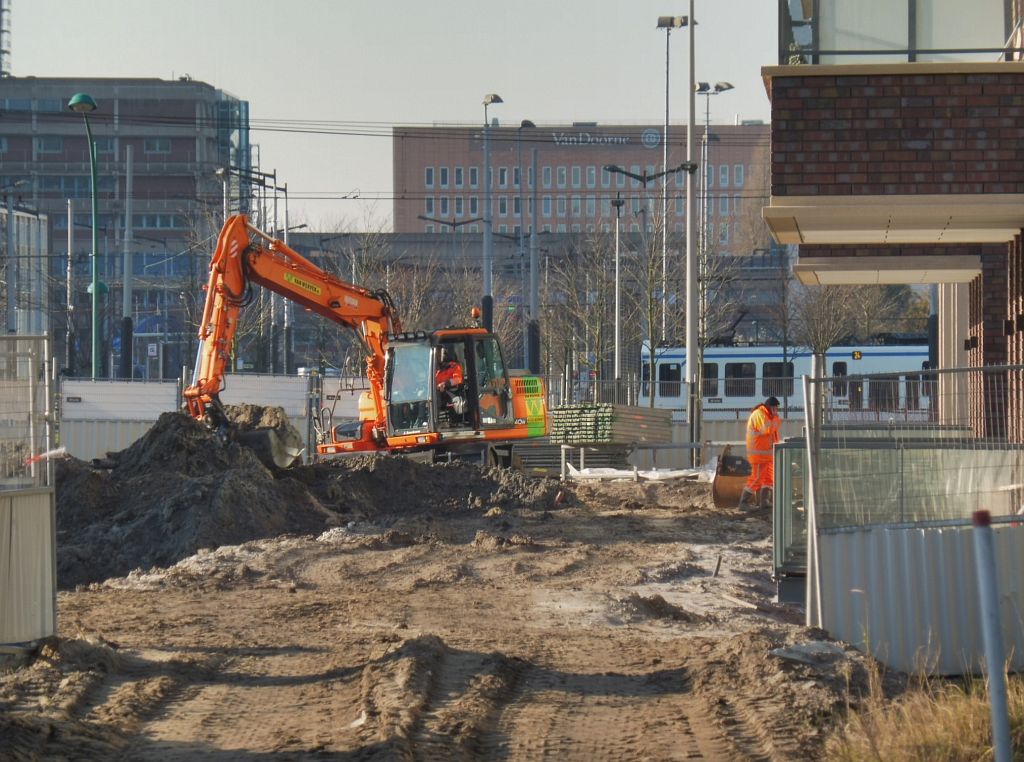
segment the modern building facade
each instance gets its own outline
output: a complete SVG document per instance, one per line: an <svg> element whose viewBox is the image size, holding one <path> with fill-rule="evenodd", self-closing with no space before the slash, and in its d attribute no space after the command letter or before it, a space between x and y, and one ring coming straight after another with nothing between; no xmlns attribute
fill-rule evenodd
<svg viewBox="0 0 1024 762"><path fill-rule="evenodd" d="M40 212L48 221L50 274L63 296L52 303L63 305L68 251L72 256L70 297L80 316L88 313L92 239L90 163L83 117L67 109L69 100L75 93L87 93L98 105L87 117L95 146L98 272L106 293L102 332L104 369L109 374L111 355L119 353L114 326L120 320L127 259L137 342L133 354L154 366L147 375L155 375L158 366L171 376L180 372L181 358L164 357L160 337L183 321L180 284L201 277L206 265L196 258L209 250L198 246L218 230L225 192L224 174L215 171L226 168L250 169L248 103L203 82L190 80L0 77L0 192L13 194L20 207ZM60 340L66 315L50 309L51 328L61 356ZM80 373L88 361L89 341L77 347L74 373ZM228 174L230 196L248 198L247 188L239 193L237 175Z"/></svg>
<svg viewBox="0 0 1024 762"><path fill-rule="evenodd" d="M938 295L938 361L940 368L1024 363L1024 172L1024 65L1020 27L1024 10L1019 0L986 0L971 6L968 25L963 4L949 0L928 2L848 4L835 0L780 1L780 65L763 69L772 104L772 188L764 214L777 243L800 245L795 274L807 284L932 283ZM1022 391L1014 388L1007 399L976 397L978 434L1005 432L1016 442L1024 440ZM870 39L878 43L859 51L844 47L854 39ZM987 410L1010 411L996 420ZM867 33L887 28L882 38Z"/></svg>
<svg viewBox="0 0 1024 762"><path fill-rule="evenodd" d="M616 213L613 200L624 200L620 222L625 233L659 229L666 193L668 229L680 241L685 228L685 171L679 168L687 159L685 125L673 124L669 128L668 175L663 179L663 126L580 124L502 126L495 119L486 131L490 157L493 231L500 235L518 235L519 231L562 234L614 231ZM394 176L394 226L397 233L470 233L482 231L486 200L484 177L484 128L480 126L439 126L431 127L396 127L393 132ZM707 173L694 184L700 191L697 207L702 210L715 252L737 256L751 253L745 229L751 216L757 218L767 194L768 125L758 123L735 125L701 125L695 132L695 156Z"/></svg>

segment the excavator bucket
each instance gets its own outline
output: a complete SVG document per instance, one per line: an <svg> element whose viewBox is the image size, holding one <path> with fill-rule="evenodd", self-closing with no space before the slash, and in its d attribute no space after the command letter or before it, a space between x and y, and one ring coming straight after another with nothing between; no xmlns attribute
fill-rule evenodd
<svg viewBox="0 0 1024 762"><path fill-rule="evenodd" d="M288 445L275 429L269 428L260 428L236 433L236 440L241 444L253 450L264 465L284 469L290 467L302 453L303 449Z"/></svg>
<svg viewBox="0 0 1024 762"><path fill-rule="evenodd" d="M726 445L719 457L714 478L712 482L712 496L715 507L720 508L734 508L738 506L743 489L752 471L750 464L745 457L731 455L731 445Z"/></svg>

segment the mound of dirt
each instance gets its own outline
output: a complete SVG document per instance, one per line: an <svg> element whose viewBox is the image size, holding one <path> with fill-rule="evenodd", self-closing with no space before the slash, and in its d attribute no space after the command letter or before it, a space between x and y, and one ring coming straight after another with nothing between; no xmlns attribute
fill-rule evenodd
<svg viewBox="0 0 1024 762"><path fill-rule="evenodd" d="M225 443L213 432L184 413L165 413L143 437L121 452L109 454L102 468L71 458L59 462L57 476L58 584L64 588L96 582L141 568L170 565L201 550L288 534L317 534L334 525L359 520L386 523L389 517L447 512L521 508L543 510L551 506L558 485L532 479L518 472L484 469L468 463L425 464L398 457L378 455L336 460L279 471L266 468L251 450L234 442ZM299 436L280 409L229 405L228 414L242 429L271 426L291 440Z"/></svg>

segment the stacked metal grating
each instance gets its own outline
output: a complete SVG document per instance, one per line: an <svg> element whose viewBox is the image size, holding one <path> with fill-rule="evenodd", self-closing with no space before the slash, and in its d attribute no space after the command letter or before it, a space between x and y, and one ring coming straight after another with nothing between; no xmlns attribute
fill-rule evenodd
<svg viewBox="0 0 1024 762"><path fill-rule="evenodd" d="M550 412L550 427L549 442L556 444L584 445L589 444L634 443L662 444L672 442L671 411L606 403L580 403L553 408Z"/></svg>

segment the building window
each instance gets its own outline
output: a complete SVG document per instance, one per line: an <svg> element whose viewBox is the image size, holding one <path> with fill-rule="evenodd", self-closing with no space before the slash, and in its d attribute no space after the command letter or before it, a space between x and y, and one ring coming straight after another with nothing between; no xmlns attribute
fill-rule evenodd
<svg viewBox="0 0 1024 762"><path fill-rule="evenodd" d="M581 184L581 167L577 166L572 166L572 187L579 188Z"/></svg>
<svg viewBox="0 0 1024 762"><path fill-rule="evenodd" d="M474 217L479 215L479 199L474 196L469 198L469 216Z"/></svg>
<svg viewBox="0 0 1024 762"><path fill-rule="evenodd" d="M8 148L8 143L6 137L0 137L0 153L7 152Z"/></svg>
<svg viewBox="0 0 1024 762"><path fill-rule="evenodd" d="M527 168L527 178L528 186L531 188L535 187L536 182L534 175L534 168L531 166Z"/></svg>
<svg viewBox="0 0 1024 762"><path fill-rule="evenodd" d="M447 188L449 184L449 174L448 167L439 167L439 184L441 188Z"/></svg>
<svg viewBox="0 0 1024 762"><path fill-rule="evenodd" d="M521 203L519 195L513 197L513 216L521 216Z"/></svg>
<svg viewBox="0 0 1024 762"><path fill-rule="evenodd" d="M548 195L545 195L542 200L542 212L544 217L551 217L552 211L552 197Z"/></svg>
<svg viewBox="0 0 1024 762"><path fill-rule="evenodd" d="M552 166L545 166L542 171L543 187L548 188L552 186Z"/></svg>
<svg viewBox="0 0 1024 762"><path fill-rule="evenodd" d="M454 183L456 188L462 188L464 184L464 171L463 167L454 167Z"/></svg>
<svg viewBox="0 0 1024 762"><path fill-rule="evenodd" d="M685 216L685 200L683 196L677 195L674 200L675 212L676 216Z"/></svg>
<svg viewBox="0 0 1024 762"><path fill-rule="evenodd" d="M582 208L581 197L573 195L572 200L572 217L580 217L582 214Z"/></svg>
<svg viewBox="0 0 1024 762"><path fill-rule="evenodd" d="M588 188L594 188L596 185L597 170L595 166L588 166L586 169L586 183Z"/></svg>
<svg viewBox="0 0 1024 762"><path fill-rule="evenodd" d="M677 188L681 188L685 187L686 170L681 169L674 172L674 183Z"/></svg>
<svg viewBox="0 0 1024 762"><path fill-rule="evenodd" d="M557 168L557 188L565 188L567 183L567 170L565 166L561 166Z"/></svg>
<svg viewBox="0 0 1024 762"><path fill-rule="evenodd" d="M606 169L602 167L601 174L601 185L604 189L610 187L611 181L611 173Z"/></svg>
<svg viewBox="0 0 1024 762"><path fill-rule="evenodd" d="M729 187L729 165L724 164L720 165L719 180L720 187Z"/></svg>
<svg viewBox="0 0 1024 762"><path fill-rule="evenodd" d="M97 154L113 154L115 150L114 143L114 139L109 137L104 138L98 138L94 140L96 148Z"/></svg>
<svg viewBox="0 0 1024 762"><path fill-rule="evenodd" d="M641 175L641 167L638 165L632 165L629 170L632 174L637 175ZM640 181L636 179L631 179L632 187L637 189L641 185Z"/></svg>
<svg viewBox="0 0 1024 762"><path fill-rule="evenodd" d="M714 187L715 174L715 170L714 165L708 164L705 168L705 173L706 187L710 188Z"/></svg>
<svg viewBox="0 0 1024 762"><path fill-rule="evenodd" d="M425 232L429 234L431 234L435 232L435 228L434 224L430 223L425 225Z"/></svg>
<svg viewBox="0 0 1024 762"><path fill-rule="evenodd" d="M728 216L729 212L729 196L725 195L721 195L719 199L719 214L722 216Z"/></svg>
<svg viewBox="0 0 1024 762"><path fill-rule="evenodd" d="M735 164L733 170L733 185L736 187L743 187L745 180L745 169L743 164Z"/></svg>
<svg viewBox="0 0 1024 762"><path fill-rule="evenodd" d="M740 216L742 208L741 204L742 196L736 193L733 198L733 213Z"/></svg>
<svg viewBox="0 0 1024 762"><path fill-rule="evenodd" d="M586 216L592 218L596 216L596 198L592 195L588 195L586 198Z"/></svg>
<svg viewBox="0 0 1024 762"><path fill-rule="evenodd" d="M460 217L464 215L464 201L463 197L459 196L454 199L455 216Z"/></svg>
<svg viewBox="0 0 1024 762"><path fill-rule="evenodd" d="M514 166L512 172L512 181L513 187L519 188L521 184L520 171L520 166Z"/></svg>
<svg viewBox="0 0 1024 762"><path fill-rule="evenodd" d="M611 198L602 198L601 205L601 215L606 218L611 216ZM605 227L608 228L607 224Z"/></svg>
<svg viewBox="0 0 1024 762"><path fill-rule="evenodd" d="M471 188L477 188L479 185L479 171L477 166L473 166L469 168L469 183Z"/></svg>
<svg viewBox="0 0 1024 762"><path fill-rule="evenodd" d="M440 199L440 216L445 217L449 215L449 198L446 196L442 196Z"/></svg>
<svg viewBox="0 0 1024 762"><path fill-rule="evenodd" d="M150 154L154 153L167 154L171 152L171 141L167 138L148 138L144 140L143 147L144 153Z"/></svg>
<svg viewBox="0 0 1024 762"><path fill-rule="evenodd" d="M498 168L498 184L500 188L506 188L508 185L508 168L503 166Z"/></svg>
<svg viewBox="0 0 1024 762"><path fill-rule="evenodd" d="M43 136L35 138L37 153L46 154L59 153L63 153L63 140L61 137L49 136Z"/></svg>
<svg viewBox="0 0 1024 762"><path fill-rule="evenodd" d="M500 196L498 200L499 204L499 215L503 217L508 216L508 200L506 196Z"/></svg>
<svg viewBox="0 0 1024 762"><path fill-rule="evenodd" d="M428 196L424 198L425 204L424 208L425 210L425 215L430 216L434 215L434 197Z"/></svg>
<svg viewBox="0 0 1024 762"><path fill-rule="evenodd" d="M557 202L557 216L562 217L566 216L567 207L566 198L564 197L558 197Z"/></svg>
<svg viewBox="0 0 1024 762"><path fill-rule="evenodd" d="M719 244L723 245L727 245L729 242L729 237L730 227L728 223L720 223L719 228Z"/></svg>

